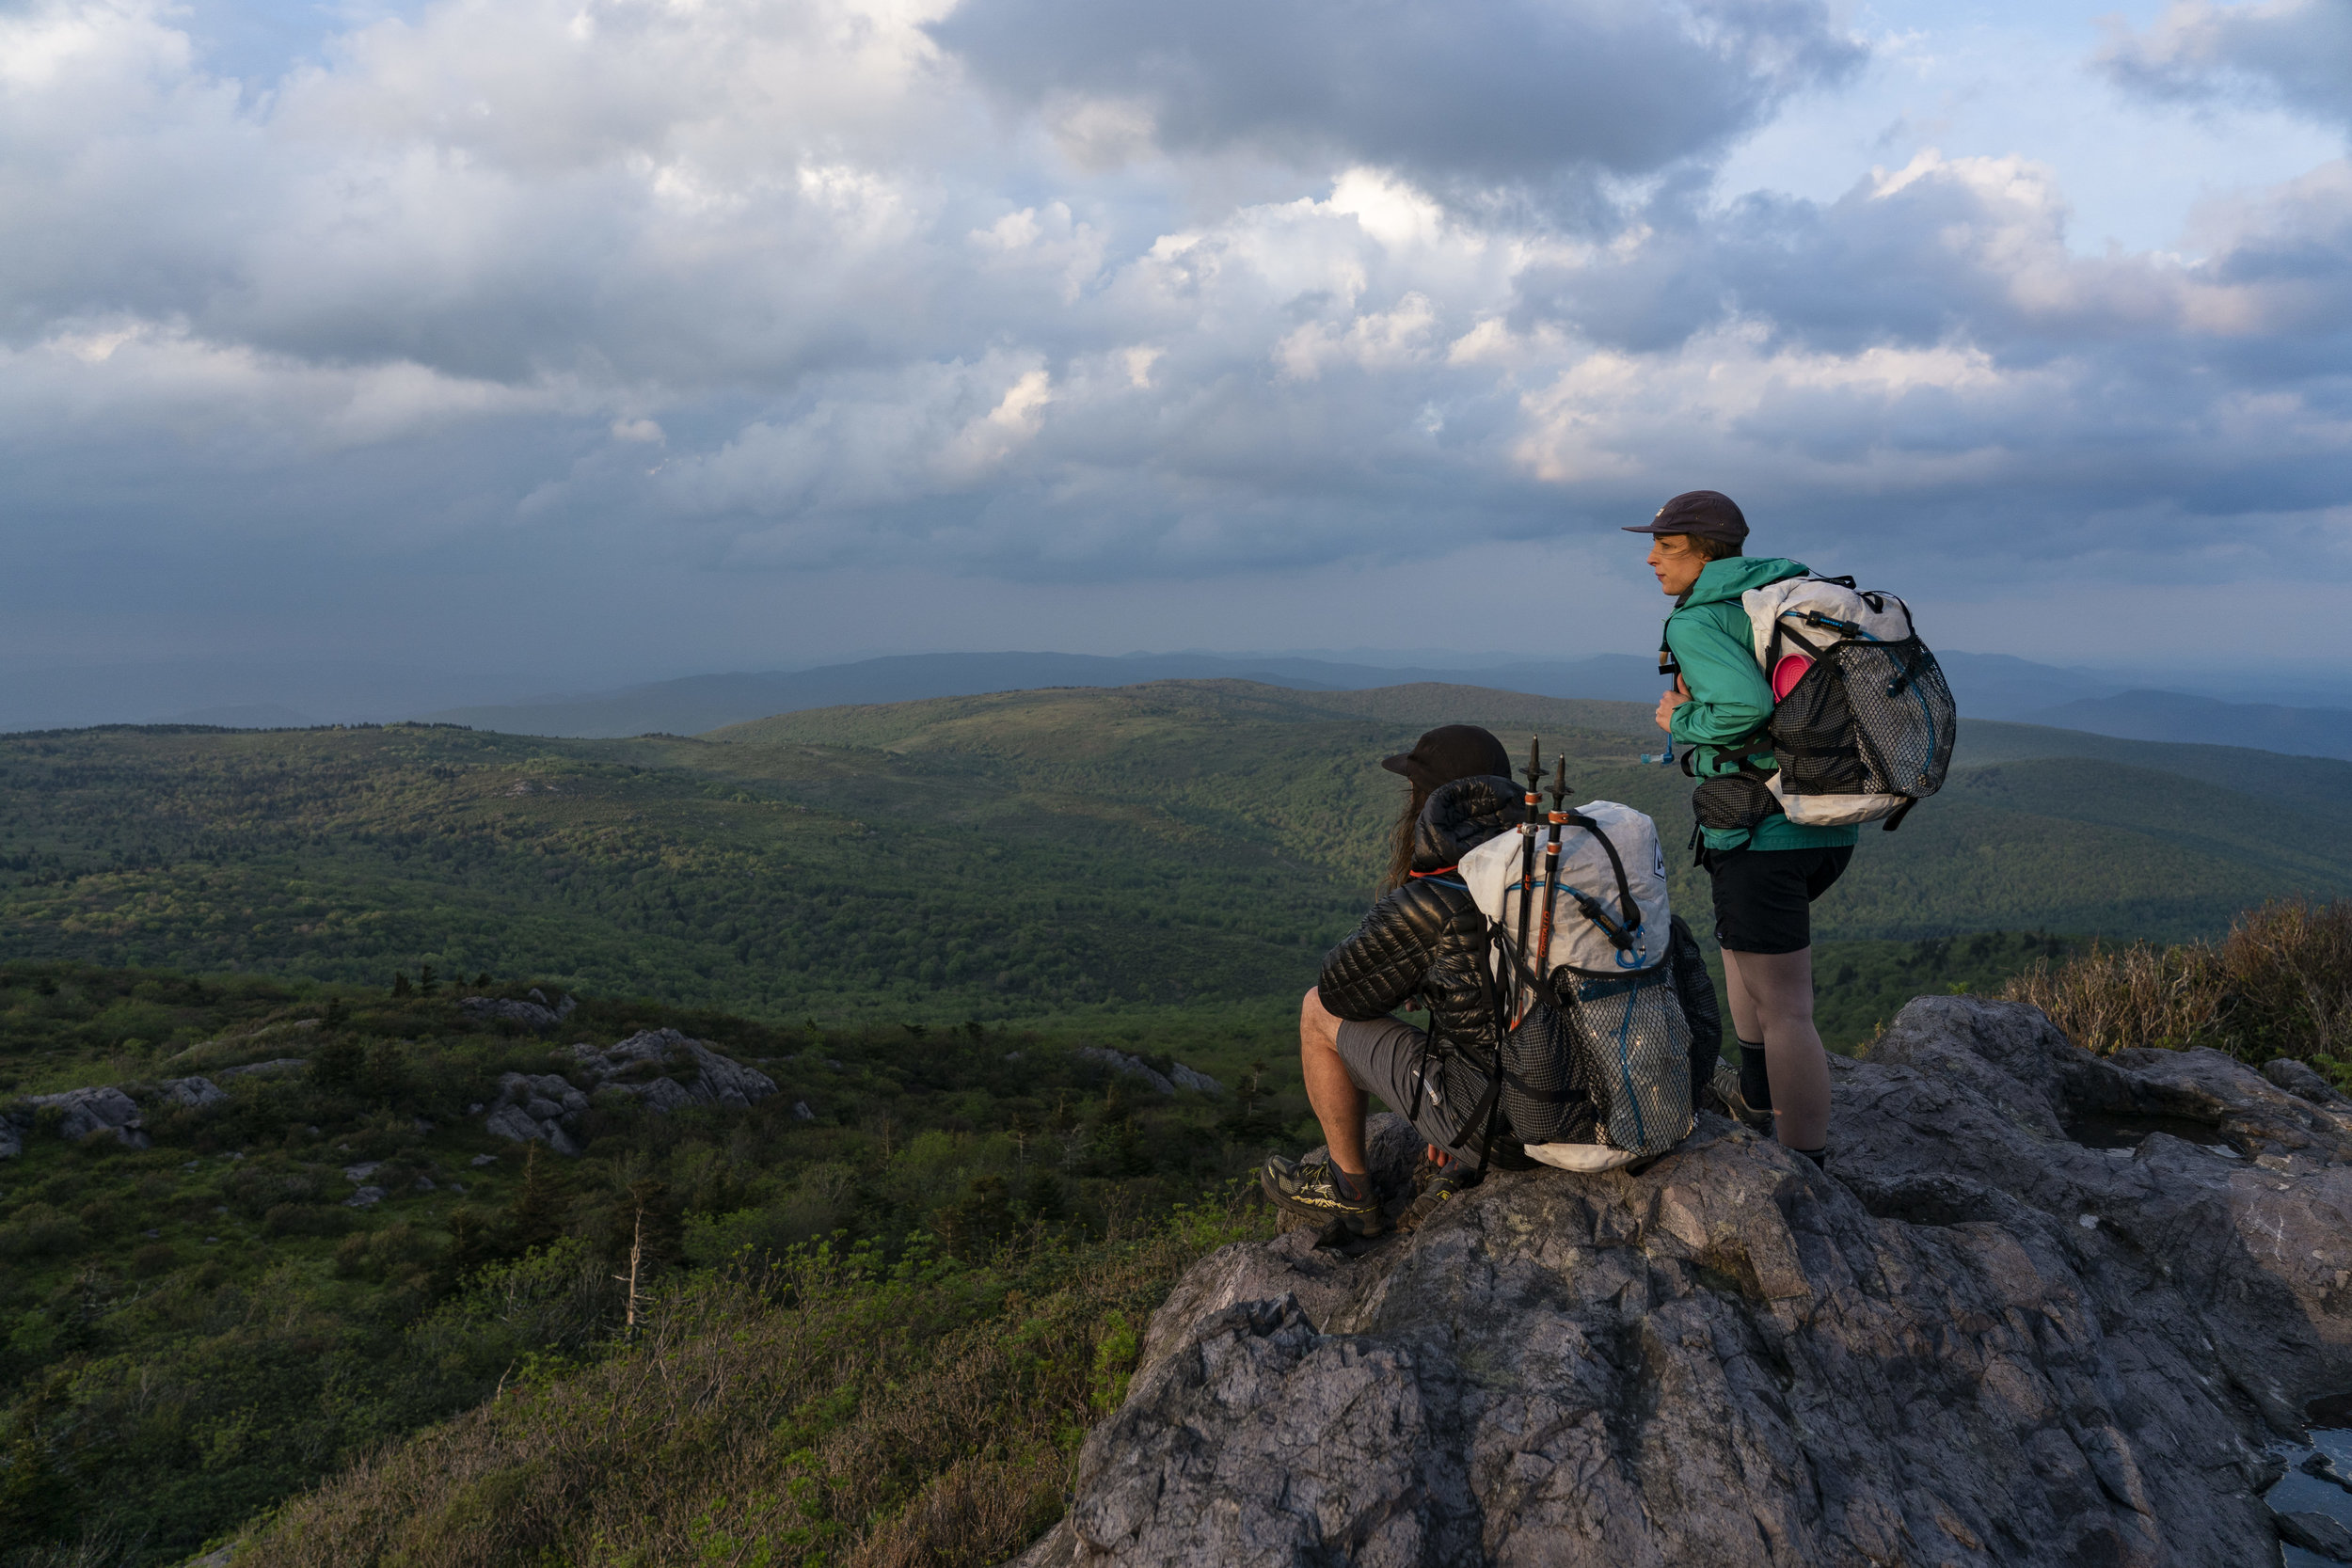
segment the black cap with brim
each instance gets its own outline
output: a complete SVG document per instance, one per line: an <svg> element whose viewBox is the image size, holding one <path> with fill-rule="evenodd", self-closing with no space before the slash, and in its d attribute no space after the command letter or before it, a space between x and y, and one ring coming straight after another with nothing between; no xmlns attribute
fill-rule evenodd
<svg viewBox="0 0 2352 1568"><path fill-rule="evenodd" d="M1742 544L1750 531L1740 510L1727 496L1708 489L1679 494L1661 507L1649 524L1623 528L1623 531L1651 534L1683 534L1707 538L1732 545Z"/></svg>
<svg viewBox="0 0 2352 1568"><path fill-rule="evenodd" d="M1457 724L1441 726L1424 734L1410 752L1383 758L1382 768L1403 776L1426 790L1461 779L1487 775L1511 777L1511 760L1499 739L1480 726Z"/></svg>

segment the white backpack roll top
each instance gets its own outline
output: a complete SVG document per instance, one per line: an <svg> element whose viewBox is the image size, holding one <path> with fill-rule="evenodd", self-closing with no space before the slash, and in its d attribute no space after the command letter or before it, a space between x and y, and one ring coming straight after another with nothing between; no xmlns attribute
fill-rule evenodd
<svg viewBox="0 0 2352 1568"><path fill-rule="evenodd" d="M1564 967L1582 974L1614 975L1654 967L1668 957L1670 912L1662 851L1654 822L1646 815L1616 801L1596 800L1575 808L1562 828L1556 872L1560 892L1550 898L1552 930L1547 946L1539 928L1547 900L1545 840L1549 827L1536 827L1526 965L1532 970L1540 948L1546 974ZM1481 911L1515 939L1518 928L1524 838L1514 832L1498 835L1466 854L1457 868ZM1635 919L1629 925L1624 907L1629 895Z"/></svg>
<svg viewBox="0 0 2352 1568"><path fill-rule="evenodd" d="M1900 641L1915 635L1908 607L1895 594L1861 592L1843 580L1814 577L1788 578L1745 592L1740 598L1751 626L1755 655L1770 679L1774 631L1782 632L1782 653L1801 652L1788 645L1792 635L1817 645L1851 634L1806 621L1808 612L1859 628L1869 640L1885 642Z"/></svg>

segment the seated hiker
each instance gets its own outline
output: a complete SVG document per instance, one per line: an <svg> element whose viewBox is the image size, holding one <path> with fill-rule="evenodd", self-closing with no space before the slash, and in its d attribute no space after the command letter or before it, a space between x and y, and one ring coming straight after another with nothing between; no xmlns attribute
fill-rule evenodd
<svg viewBox="0 0 2352 1568"><path fill-rule="evenodd" d="M1303 999L1300 1024L1301 1070L1329 1150L1326 1160L1304 1164L1277 1156L1260 1173L1268 1198L1288 1211L1375 1235L1388 1223L1371 1185L1364 1146L1364 1117L1370 1093L1412 1119L1443 1172L1422 1197L1422 1212L1480 1180L1489 1164L1518 1163L1519 1134L1538 1135L1549 1149L1581 1115L1590 1130L1592 1105L1565 1078L1546 1089L1536 1055L1558 1050L1559 1040L1515 1042L1499 1058L1515 1065L1499 1107L1486 1065L1499 1059L1498 993L1481 974L1489 952L1485 917L1457 868L1464 856L1525 820L1524 795L1508 775L1509 761L1496 736L1475 726L1451 725L1425 734L1411 752L1383 762L1410 784L1382 896L1359 929L1326 957L1318 984ZM1711 991L1694 939L1677 919L1670 926L1671 982L1692 1029L1691 1069L1693 1096L1715 1059L1721 1036ZM1410 1002L1429 1011L1428 1032L1390 1015ZM1567 1132L1568 1142L1589 1142L1588 1132ZM1513 1115L1546 1123L1514 1127Z"/></svg>

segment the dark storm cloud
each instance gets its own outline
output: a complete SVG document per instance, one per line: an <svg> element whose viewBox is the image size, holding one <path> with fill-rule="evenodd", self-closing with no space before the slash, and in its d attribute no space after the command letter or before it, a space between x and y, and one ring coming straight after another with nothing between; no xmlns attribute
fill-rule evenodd
<svg viewBox="0 0 2352 1568"><path fill-rule="evenodd" d="M1438 185L1540 184L1567 170L1639 174L1713 149L1763 119L1790 92L1837 79L1858 65L1863 51L1808 0L1640 6L1599 0L1467 0L1440 6L1392 0L1207 0L1190 4L1106 4L1100 0L970 0L931 30L997 94L1058 115L1084 139L1086 104L1106 103L1096 135L1117 126L1120 105L1142 117L1135 130L1169 153L1236 150L1322 164L1361 162L1399 169Z"/></svg>

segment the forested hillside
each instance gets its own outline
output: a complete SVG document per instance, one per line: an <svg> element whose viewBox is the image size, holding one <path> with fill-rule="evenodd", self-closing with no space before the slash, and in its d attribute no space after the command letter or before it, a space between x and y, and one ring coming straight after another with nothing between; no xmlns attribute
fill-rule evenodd
<svg viewBox="0 0 2352 1568"><path fill-rule="evenodd" d="M1658 741L1640 708L1438 685L1309 694L1231 681L1053 690L806 712L688 738L561 742L422 726L257 733L116 728L0 736L0 939L11 954L103 963L271 972L383 985L394 972L533 974L592 995L641 994L780 1018L963 1021L1177 1007L1277 1020L1364 906L1402 785L1376 762L1437 721L1481 721L1520 746L1531 728L1569 756L1578 797L1623 799L1655 814L1670 846L1688 833L1687 780L1636 757ZM2273 895L2352 890L2352 766L2217 748L2170 748L2011 725L1974 724L1947 790L1891 835L1869 831L1851 872L1817 911L1824 941L1919 942L1998 929L2170 939L2218 932L2235 909ZM1669 853L1678 904L1705 928L1705 881Z"/></svg>

